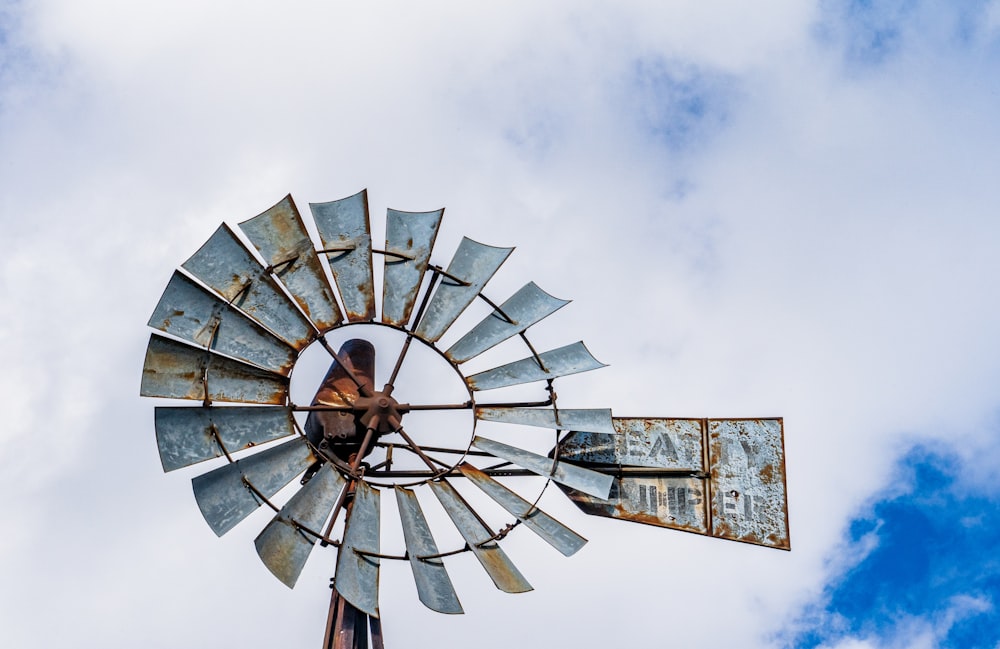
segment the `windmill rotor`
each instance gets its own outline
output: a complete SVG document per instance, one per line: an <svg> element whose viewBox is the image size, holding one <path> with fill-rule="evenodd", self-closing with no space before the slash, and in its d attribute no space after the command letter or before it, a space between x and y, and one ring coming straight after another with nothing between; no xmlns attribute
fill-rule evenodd
<svg viewBox="0 0 1000 649"><path fill-rule="evenodd" d="M452 615L464 612L447 570L447 557L470 551L499 590L510 593L528 592L532 587L500 545L521 524L566 557L578 552L587 540L537 506L549 483L556 484L585 513L788 549L782 420L615 418L610 409L561 409L553 384L559 378L604 367L580 341L539 352L528 338L528 329L567 305L531 281L499 304L485 295L484 288L513 251L463 238L446 266L431 263L444 209L420 213L387 210L384 248L373 246L366 190L344 199L309 205L318 244L290 196L235 229L223 224L171 277L148 323L152 328L140 387L142 396L202 402L196 405L155 408L156 440L164 472L208 462L214 467L191 480L197 504L208 525L221 537L264 506L274 513L254 542L261 561L283 584L294 588L315 546L336 548L332 598L324 648L359 647L382 646L378 576L384 561L409 563L419 600L431 610ZM330 364L307 406L292 399L292 372L307 350L324 349ZM404 547L382 548L382 494L393 491ZM441 549L425 509L429 503L447 515L463 545ZM465 364L518 338L524 349L516 358L476 372ZM421 422L423 413L470 415L466 430L438 430ZM509 430L553 430L551 451L535 452ZM459 386L436 400L422 397L440 386L426 359L434 359ZM509 477L540 477L541 490L521 495L504 483ZM533 386L540 390L535 400L480 399L481 393L506 394ZM456 326L476 300L487 306L488 314L468 329ZM417 381L400 381L415 356L421 365ZM487 513L472 505L482 496L494 507ZM387 331L403 341L387 345Z"/></svg>

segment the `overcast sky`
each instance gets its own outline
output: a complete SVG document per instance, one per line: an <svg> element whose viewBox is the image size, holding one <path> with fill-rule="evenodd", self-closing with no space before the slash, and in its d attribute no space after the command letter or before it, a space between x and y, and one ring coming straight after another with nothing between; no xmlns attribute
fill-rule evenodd
<svg viewBox="0 0 1000 649"><path fill-rule="evenodd" d="M612 408L617 416L784 417L792 549L789 553L583 515L555 489L542 506L591 540L569 560L521 532L504 543L536 591L517 596L499 593L467 554L448 564L467 614L437 615L420 606L405 564L383 568L381 604L388 647L650 647L996 647L1000 637L1000 567L997 563L1000 433L1000 254L1000 3L897 1L403 3L0 0L0 386L5 414L0 430L0 643L5 647L320 647L334 552L317 552L292 592L260 565L251 542L269 518L264 511L219 540L202 520L188 486L194 472L161 473L153 433L153 402L137 397L149 317L170 275L219 225L252 218L291 192L301 207L369 190L375 241L384 236L384 211L446 209L433 261L445 265L461 236L517 249L489 287L499 301L530 280L572 303L536 328L544 349L582 339L608 368L559 381L561 406Z"/></svg>

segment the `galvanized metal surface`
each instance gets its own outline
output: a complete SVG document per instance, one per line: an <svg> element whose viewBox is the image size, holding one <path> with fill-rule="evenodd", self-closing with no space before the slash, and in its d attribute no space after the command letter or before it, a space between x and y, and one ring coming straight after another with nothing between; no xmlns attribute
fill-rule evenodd
<svg viewBox="0 0 1000 649"><path fill-rule="evenodd" d="M294 434L295 430L291 408L283 407L156 407L154 417L157 443L162 466L166 472L225 455L220 440L226 452L233 453L269 441Z"/></svg>
<svg viewBox="0 0 1000 649"><path fill-rule="evenodd" d="M708 420L708 432L712 495L711 508L713 536L787 549L790 547L788 532L783 440L783 422L779 419L731 419L727 420Z"/></svg>
<svg viewBox="0 0 1000 649"><path fill-rule="evenodd" d="M261 502L256 494L248 488L244 481L248 482L266 498L270 498L316 460L303 437L298 437L192 479L193 490L200 509L205 519L216 534L222 536L260 506Z"/></svg>
<svg viewBox="0 0 1000 649"><path fill-rule="evenodd" d="M226 224L222 224L203 246L190 258L183 263L182 267L278 336L297 350L301 350L315 338L315 332L307 319L287 296Z"/></svg>
<svg viewBox="0 0 1000 649"><path fill-rule="evenodd" d="M607 499L602 499L560 486L581 510L588 514L642 523L703 534L708 534L708 521L705 503L705 485L703 480L689 477L624 477L615 479Z"/></svg>
<svg viewBox="0 0 1000 649"><path fill-rule="evenodd" d="M280 374L288 375L298 354L294 349L233 307L179 272L175 271L163 293L148 323L152 327L182 338L202 347L240 359Z"/></svg>
<svg viewBox="0 0 1000 649"><path fill-rule="evenodd" d="M475 417L480 420L532 426L564 430L575 430L593 432L614 433L611 409L542 409L523 407L498 408L494 407L476 407Z"/></svg>
<svg viewBox="0 0 1000 649"><path fill-rule="evenodd" d="M486 474L469 464L463 463L458 467L459 471L511 514L565 556L573 555L586 544L587 540Z"/></svg>
<svg viewBox="0 0 1000 649"><path fill-rule="evenodd" d="M634 418L613 418L615 434L606 434L574 431L560 443L560 458L574 462L698 471L704 471L703 444L703 421L698 419Z"/></svg>
<svg viewBox="0 0 1000 649"><path fill-rule="evenodd" d="M381 318L383 323L405 327L410 319L419 288L428 264L444 210L425 212L405 212L389 209L387 213L383 293Z"/></svg>
<svg viewBox="0 0 1000 649"><path fill-rule="evenodd" d="M599 498L606 499L610 491L613 477L589 469L564 462L555 462L553 459L502 443L477 436L473 438L472 446L533 472L541 476L550 478L556 482Z"/></svg>
<svg viewBox="0 0 1000 649"><path fill-rule="evenodd" d="M362 553L378 554L380 550L380 492L370 487L366 482L357 481L353 503L347 518L343 541L339 551L336 570L335 587L342 597L364 613L378 618L378 594L379 558Z"/></svg>
<svg viewBox="0 0 1000 649"><path fill-rule="evenodd" d="M465 501L448 482L442 480L429 483L432 490L481 564L496 586L504 592L517 593L533 590L531 586L502 550L497 541L493 540L493 534L480 520Z"/></svg>
<svg viewBox="0 0 1000 649"><path fill-rule="evenodd" d="M607 435L573 432L560 443L560 455L565 461L600 467L635 467L670 472L687 471L690 475L628 476L617 479L608 499L598 499L578 492L566 491L576 504L587 513L688 531L783 549L789 549L783 455L782 423L781 419L712 420L650 418L614 418L617 434Z"/></svg>
<svg viewBox="0 0 1000 649"><path fill-rule="evenodd" d="M290 588L294 586L314 546L316 538L300 529L304 527L318 533L329 516L341 492L347 483L328 463L322 466L303 488L296 492L254 541L258 555L270 571L281 581Z"/></svg>
<svg viewBox="0 0 1000 649"><path fill-rule="evenodd" d="M152 333L147 349L140 391L141 396L199 400L221 401L266 404L282 404L288 395L288 378Z"/></svg>
<svg viewBox="0 0 1000 649"><path fill-rule="evenodd" d="M239 224L241 229L278 276L300 307L320 332L325 332L337 326L343 319L332 288L327 279L314 247L292 198L288 195L274 206L260 215Z"/></svg>
<svg viewBox="0 0 1000 649"><path fill-rule="evenodd" d="M411 490L396 486L395 491L407 553L420 601L431 610L448 614L460 614L464 612L445 567L443 559L439 557L424 559L419 558L438 555L439 551L415 493Z"/></svg>
<svg viewBox="0 0 1000 649"><path fill-rule="evenodd" d="M352 322L371 321L375 316L375 311L371 233L366 189L350 197L325 203L309 204L324 250L328 251L325 255L340 293L348 320Z"/></svg>
<svg viewBox="0 0 1000 649"><path fill-rule="evenodd" d="M514 249L502 248L485 245L464 237L446 271L450 277L442 277L415 331L416 335L429 342L436 342L468 306ZM453 278L457 278L462 283L456 282Z"/></svg>
<svg viewBox="0 0 1000 649"><path fill-rule="evenodd" d="M479 391L494 389L549 379L600 368L605 366L593 357L581 341L560 348L538 354L542 364L533 356L466 377L466 382L472 390Z"/></svg>
<svg viewBox="0 0 1000 649"><path fill-rule="evenodd" d="M556 298L543 291L533 282L529 282L500 306L499 310L493 312L462 337L445 352L446 357L456 363L463 363L513 336L523 332L529 327L566 305L569 301Z"/></svg>

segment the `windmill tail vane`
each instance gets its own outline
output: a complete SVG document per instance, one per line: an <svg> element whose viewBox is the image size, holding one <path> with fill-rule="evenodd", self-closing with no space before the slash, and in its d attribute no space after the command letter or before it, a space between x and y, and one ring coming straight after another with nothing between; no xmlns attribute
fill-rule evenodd
<svg viewBox="0 0 1000 649"><path fill-rule="evenodd" d="M470 551L499 590L516 594L533 588L500 546L509 532L522 525L566 557L578 552L587 540L537 507L546 486L554 482L584 513L789 550L782 419L717 419L613 417L610 409L560 408L553 383L559 378L604 367L581 341L539 352L527 337L528 329L568 304L530 282L499 304L484 294L484 288L513 250L462 239L446 267L430 263L444 209L426 212L387 210L384 247L373 247L366 190L340 200L309 205L318 244L290 196L234 229L224 224L172 275L148 323L153 329L147 349L140 392L143 396L201 402L190 406L156 406L154 431L164 472L211 461L213 468L191 480L196 501L208 525L221 537L265 504L274 514L254 542L262 562L283 583L293 588L315 546L337 548L324 649L383 646L377 586L384 561L408 562L421 603L446 615L464 612L446 568L447 557ZM429 358L449 367L460 380L463 397L421 401L425 386L403 380L408 365ZM294 403L290 390L292 370L306 348L315 343L330 355L330 366L308 406ZM381 495L393 492L404 547L381 548ZM525 355L475 373L465 364L511 339L522 341ZM471 430L441 436L422 416L458 411L472 414ZM463 546L439 548L430 523L448 520ZM459 336L453 326L476 301L487 307L488 315ZM504 482L522 476L538 476L542 490L524 497ZM505 398L534 386L541 390L536 401ZM531 431L552 430L552 442L540 448ZM386 330L404 338L402 344L385 344ZM393 369L378 377L376 360ZM376 277L375 256L383 258Z"/></svg>

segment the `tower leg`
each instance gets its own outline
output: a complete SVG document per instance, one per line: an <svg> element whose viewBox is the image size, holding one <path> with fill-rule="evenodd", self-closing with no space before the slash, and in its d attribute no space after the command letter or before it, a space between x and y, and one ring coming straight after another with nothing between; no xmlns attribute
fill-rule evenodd
<svg viewBox="0 0 1000 649"><path fill-rule="evenodd" d="M369 649L369 626L371 631L372 649L384 649L380 620L369 616L356 608L341 597L334 588L331 598L331 602L323 645L323 649Z"/></svg>

